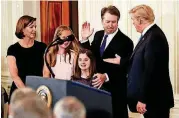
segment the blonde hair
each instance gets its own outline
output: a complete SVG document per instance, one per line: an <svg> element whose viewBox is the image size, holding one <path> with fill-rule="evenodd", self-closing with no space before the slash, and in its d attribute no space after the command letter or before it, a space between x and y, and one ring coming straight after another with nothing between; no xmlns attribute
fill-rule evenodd
<svg viewBox="0 0 179 118"><path fill-rule="evenodd" d="M10 103L12 108L15 103L16 105L16 102L20 101L25 98L28 97L33 97L37 96L36 92L31 88L28 87L24 88L20 88L15 90L12 95L11 98Z"/></svg>
<svg viewBox="0 0 179 118"><path fill-rule="evenodd" d="M47 61L51 67L54 67L56 63L56 59L58 50L59 50L58 45L57 45L55 46L54 46L50 48L48 53L47 54ZM66 49L65 54L65 61L66 59L66 54L69 54L69 63L71 59L71 53L70 53L72 49L75 53L79 52L80 46L79 42L76 37L75 38L71 43ZM53 39L54 40L59 37L61 36L62 32L66 30L71 31L72 34L74 35L74 34L70 28L70 27L62 25L58 27L57 26Z"/></svg>
<svg viewBox="0 0 179 118"><path fill-rule="evenodd" d="M33 97L32 98L30 97L27 98L27 97L23 99L20 101L16 102L16 104L14 106L13 115L12 113L13 118L52 118L52 114L51 110L47 107L46 103L42 100L40 100L42 99L39 96Z"/></svg>
<svg viewBox="0 0 179 118"><path fill-rule="evenodd" d="M143 19L149 22L150 23L154 22L155 18L152 8L146 5L139 5L133 8L128 12L133 15L135 15L133 16L137 19Z"/></svg>
<svg viewBox="0 0 179 118"><path fill-rule="evenodd" d="M85 107L82 102L75 97L71 96L67 96L63 98L58 101L55 105L54 110L54 114L56 118L85 118L86 116L86 111Z"/></svg>

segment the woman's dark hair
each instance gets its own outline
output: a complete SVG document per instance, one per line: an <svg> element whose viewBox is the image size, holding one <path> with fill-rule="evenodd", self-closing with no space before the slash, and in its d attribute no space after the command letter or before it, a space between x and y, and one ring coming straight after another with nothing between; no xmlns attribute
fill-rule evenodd
<svg viewBox="0 0 179 118"><path fill-rule="evenodd" d="M94 57L91 51L87 49L82 48L79 50L79 54L78 52L76 61L75 65L74 76L76 78L80 78L81 76L81 70L78 64L79 56L81 54L86 54L87 56L88 58L89 56L90 62L89 73L89 77L87 78L92 78L94 74L96 71L96 62Z"/></svg>
<svg viewBox="0 0 179 118"><path fill-rule="evenodd" d="M24 35L23 33L23 29L30 25L35 21L36 21L36 18L26 15L25 15L21 17L20 17L17 23L16 28L15 34L17 38L22 39L23 39Z"/></svg>

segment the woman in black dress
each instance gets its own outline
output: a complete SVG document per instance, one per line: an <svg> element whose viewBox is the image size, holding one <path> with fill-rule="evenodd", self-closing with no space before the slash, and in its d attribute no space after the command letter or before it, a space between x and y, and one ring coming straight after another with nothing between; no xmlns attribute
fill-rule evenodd
<svg viewBox="0 0 179 118"><path fill-rule="evenodd" d="M22 88L25 87L25 82L27 74L28 75L42 76L42 72L44 63L43 58L44 52L46 48L46 44L39 42L35 40L36 34L36 18L26 15L24 15L19 19L17 23L16 28L15 34L17 38L22 39L9 47L7 51L7 58L8 66L10 73L11 77L13 80L13 81L10 92L10 98L13 91L18 88Z"/></svg>
<svg viewBox="0 0 179 118"><path fill-rule="evenodd" d="M77 57L75 67L74 74L72 78L73 81L76 81L87 85L92 86L92 82L93 76L96 71L96 65L95 60L91 51L87 49L81 49L78 54Z"/></svg>

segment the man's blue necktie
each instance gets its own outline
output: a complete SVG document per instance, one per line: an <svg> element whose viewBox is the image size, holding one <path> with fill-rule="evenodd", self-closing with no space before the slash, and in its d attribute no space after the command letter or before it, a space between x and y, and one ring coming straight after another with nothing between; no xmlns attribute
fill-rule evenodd
<svg viewBox="0 0 179 118"><path fill-rule="evenodd" d="M102 58L102 56L106 46L106 43L108 35L105 35L102 43L100 47L100 54Z"/></svg>
<svg viewBox="0 0 179 118"><path fill-rule="evenodd" d="M142 33L139 39L139 41L142 40L143 36Z"/></svg>

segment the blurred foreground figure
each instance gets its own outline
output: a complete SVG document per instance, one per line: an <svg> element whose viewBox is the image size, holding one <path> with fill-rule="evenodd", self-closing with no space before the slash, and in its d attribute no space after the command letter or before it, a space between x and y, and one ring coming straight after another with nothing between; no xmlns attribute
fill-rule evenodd
<svg viewBox="0 0 179 118"><path fill-rule="evenodd" d="M36 92L29 88L23 88L15 90L13 94L12 93L11 104L10 102L11 108L10 106L11 112L11 118L52 118L52 114L50 110L47 106L45 102L41 100L41 99L36 93Z"/></svg>
<svg viewBox="0 0 179 118"><path fill-rule="evenodd" d="M86 118L86 111L85 107L81 101L79 101L76 97L68 96L66 97L65 97L59 100L56 104L54 108L54 112L55 118Z"/></svg>

